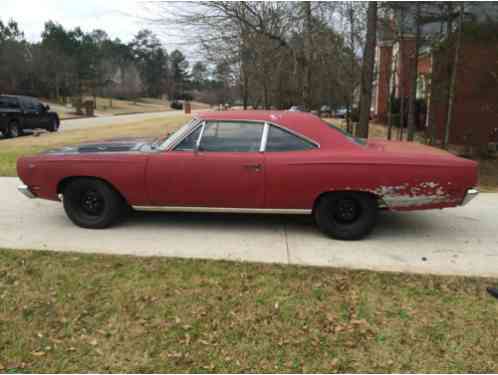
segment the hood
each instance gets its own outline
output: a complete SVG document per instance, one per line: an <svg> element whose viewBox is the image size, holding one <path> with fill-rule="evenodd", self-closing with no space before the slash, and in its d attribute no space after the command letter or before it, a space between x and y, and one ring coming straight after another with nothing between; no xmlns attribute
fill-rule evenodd
<svg viewBox="0 0 498 375"><path fill-rule="evenodd" d="M106 153L129 152L139 152L146 146L151 144L152 140L150 139L133 139L126 138L122 139L117 139L88 143L84 143L79 145L67 146L61 148L53 149L43 152L46 154L72 154L95 153Z"/></svg>

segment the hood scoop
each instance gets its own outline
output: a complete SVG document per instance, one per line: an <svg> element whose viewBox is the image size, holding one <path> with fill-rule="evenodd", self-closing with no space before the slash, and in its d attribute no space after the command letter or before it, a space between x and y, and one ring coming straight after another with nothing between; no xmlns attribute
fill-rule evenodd
<svg viewBox="0 0 498 375"><path fill-rule="evenodd" d="M111 152L121 152L132 151L137 148L137 143L108 143L106 144L86 144L78 146L77 152L82 153L90 153Z"/></svg>

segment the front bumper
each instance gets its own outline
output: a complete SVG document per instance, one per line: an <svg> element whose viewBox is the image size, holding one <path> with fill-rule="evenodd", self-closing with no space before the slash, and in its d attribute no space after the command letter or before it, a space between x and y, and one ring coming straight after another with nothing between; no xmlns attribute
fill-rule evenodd
<svg viewBox="0 0 498 375"><path fill-rule="evenodd" d="M463 200L462 201L461 206L463 206L467 204L480 193L479 192L476 188L471 188L467 190Z"/></svg>
<svg viewBox="0 0 498 375"><path fill-rule="evenodd" d="M23 184L18 186L18 191L25 195L27 197L31 199L36 198L38 197L31 191L31 189L26 185Z"/></svg>

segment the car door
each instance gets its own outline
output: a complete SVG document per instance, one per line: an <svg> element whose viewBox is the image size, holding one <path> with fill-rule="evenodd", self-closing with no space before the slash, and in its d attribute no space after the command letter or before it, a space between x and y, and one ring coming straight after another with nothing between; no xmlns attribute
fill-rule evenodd
<svg viewBox="0 0 498 375"><path fill-rule="evenodd" d="M35 117L36 117L34 109L31 102L29 98L24 97L20 97L19 102L21 107L22 115L22 122L21 127L25 129L32 129L35 121Z"/></svg>
<svg viewBox="0 0 498 375"><path fill-rule="evenodd" d="M205 121L172 150L151 155L147 172L147 182L151 203L157 206L178 206L228 208L262 208L264 204L264 158L260 150L264 123L233 121Z"/></svg>
<svg viewBox="0 0 498 375"><path fill-rule="evenodd" d="M49 125L49 116L45 106L39 100L32 98L31 101L32 101L32 105L35 111L34 124L32 125L36 128L40 128L47 129Z"/></svg>
<svg viewBox="0 0 498 375"><path fill-rule="evenodd" d="M323 174L323 164L317 162L319 155L319 145L314 141L292 132L285 128L270 124L265 149L265 209L310 209L322 185L321 178Z"/></svg>
<svg viewBox="0 0 498 375"><path fill-rule="evenodd" d="M35 100L31 98L27 97L23 97L22 100L24 113L23 118L24 116L24 121L23 128L28 129L32 129L39 128L39 122L40 112L39 108L37 108Z"/></svg>

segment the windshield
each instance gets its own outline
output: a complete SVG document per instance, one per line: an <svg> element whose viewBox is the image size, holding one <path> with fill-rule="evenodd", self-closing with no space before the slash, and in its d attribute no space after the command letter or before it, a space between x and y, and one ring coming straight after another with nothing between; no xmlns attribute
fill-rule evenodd
<svg viewBox="0 0 498 375"><path fill-rule="evenodd" d="M165 150L170 148L170 146L174 144L179 140L183 138L191 129L199 123L199 119L192 119L192 120L178 129L178 130L161 142L157 149L161 150Z"/></svg>
<svg viewBox="0 0 498 375"><path fill-rule="evenodd" d="M363 145L367 144L366 143L366 141L364 139L356 137L339 127L330 123L326 122L325 122L329 127L341 133L342 134L352 142L356 144Z"/></svg>

